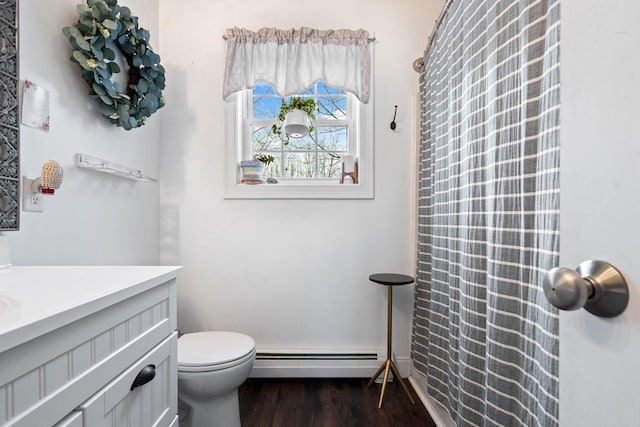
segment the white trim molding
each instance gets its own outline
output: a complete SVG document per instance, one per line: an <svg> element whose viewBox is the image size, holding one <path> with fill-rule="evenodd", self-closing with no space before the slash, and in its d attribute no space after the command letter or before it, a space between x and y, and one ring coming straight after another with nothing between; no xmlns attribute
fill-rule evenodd
<svg viewBox="0 0 640 427"><path fill-rule="evenodd" d="M412 373L408 379L416 393L427 410L432 419L438 427L456 427L456 424L454 423L446 409L439 403L430 397L426 392L426 377L412 368Z"/></svg>

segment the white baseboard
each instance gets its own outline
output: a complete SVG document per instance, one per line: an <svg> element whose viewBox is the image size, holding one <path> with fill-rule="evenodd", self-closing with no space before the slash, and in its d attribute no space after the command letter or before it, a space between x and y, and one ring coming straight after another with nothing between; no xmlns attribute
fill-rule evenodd
<svg viewBox="0 0 640 427"><path fill-rule="evenodd" d="M447 410L434 400L426 393L424 388L426 380L421 374L415 374L415 371L408 379L423 404L438 427L456 427Z"/></svg>

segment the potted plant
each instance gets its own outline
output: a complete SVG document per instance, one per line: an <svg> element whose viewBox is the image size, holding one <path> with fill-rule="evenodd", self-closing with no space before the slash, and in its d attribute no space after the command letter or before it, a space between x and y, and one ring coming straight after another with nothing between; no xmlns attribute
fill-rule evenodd
<svg viewBox="0 0 640 427"><path fill-rule="evenodd" d="M262 154L255 154L252 160L241 161L240 165L242 170L243 178L241 179L241 183L248 184L258 184L263 183L262 176L265 167L276 159L272 155Z"/></svg>
<svg viewBox="0 0 640 427"><path fill-rule="evenodd" d="M288 137L293 137L298 138L306 136L309 132L313 130L312 121L316 118L315 113L317 109L317 104L313 99L309 98L304 99L299 97L293 97L287 102L283 102L280 109L277 123L272 126L272 134L282 136L283 130L287 138L283 140L285 145L288 144Z"/></svg>

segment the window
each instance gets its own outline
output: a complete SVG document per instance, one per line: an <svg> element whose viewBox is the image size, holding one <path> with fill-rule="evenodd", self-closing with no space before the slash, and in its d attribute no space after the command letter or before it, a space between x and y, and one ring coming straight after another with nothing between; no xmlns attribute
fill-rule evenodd
<svg viewBox="0 0 640 427"><path fill-rule="evenodd" d="M277 95L272 87L267 84L258 84L254 89L241 91L231 96L225 106L225 115L227 155L227 179L226 198L373 198L373 163L372 100L367 104L360 103L355 96L348 92L330 87L322 82L318 82L310 89L295 96L314 99L318 106L313 130L304 138L289 138L287 143L272 133L271 129L277 118L283 98ZM252 159L255 154L271 154L275 159L264 171L263 178L276 178L277 184L248 185L240 183L241 175L238 163L242 160ZM359 184L340 184L341 172L341 159L345 155L354 155L359 161Z"/></svg>
<svg viewBox="0 0 640 427"><path fill-rule="evenodd" d="M246 91L249 98L248 116L245 120L246 136L243 140L243 158L251 158L257 154L272 155L276 160L265 168L264 178L272 177L282 180L339 180L341 176L341 156L354 153L352 116L354 97L341 90L332 88L323 83L318 83L309 90L297 95L303 98L313 99L318 106L314 127L306 137L283 139L272 133L271 129L279 112L282 100L269 85L263 84L258 85L251 91Z"/></svg>

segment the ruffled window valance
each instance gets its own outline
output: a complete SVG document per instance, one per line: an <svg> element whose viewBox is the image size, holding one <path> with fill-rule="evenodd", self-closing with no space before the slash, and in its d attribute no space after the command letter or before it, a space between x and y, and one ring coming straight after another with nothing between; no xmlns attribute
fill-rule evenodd
<svg viewBox="0 0 640 427"><path fill-rule="evenodd" d="M365 30L320 30L303 27L299 29L281 30L273 28L263 28L255 32L239 28L227 29L225 35L227 46L227 52L223 93L224 98L238 91L255 87L256 83L266 83L271 85L279 95L284 97L302 92L318 81L323 81L329 86L351 92L363 103L368 103L370 91L370 76L369 35Z"/></svg>

